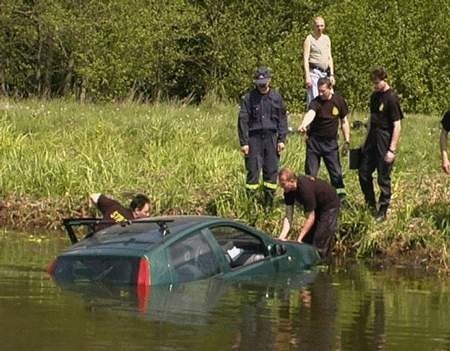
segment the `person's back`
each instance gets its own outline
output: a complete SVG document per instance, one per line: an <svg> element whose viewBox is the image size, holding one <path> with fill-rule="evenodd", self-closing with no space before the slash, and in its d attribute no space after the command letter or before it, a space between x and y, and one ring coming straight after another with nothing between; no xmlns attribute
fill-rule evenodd
<svg viewBox="0 0 450 351"><path fill-rule="evenodd" d="M117 201L99 193L90 194L90 199L97 207L102 214L102 219L106 222L111 221L111 223L103 223L97 226L96 230L100 230L113 224L135 219L148 217L150 214L150 201L148 197L142 194L135 195L130 204L130 208L126 208Z"/></svg>

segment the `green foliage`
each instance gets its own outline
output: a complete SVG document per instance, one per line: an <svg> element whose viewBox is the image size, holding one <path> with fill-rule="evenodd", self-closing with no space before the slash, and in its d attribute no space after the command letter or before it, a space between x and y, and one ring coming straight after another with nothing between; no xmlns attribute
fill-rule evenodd
<svg viewBox="0 0 450 351"><path fill-rule="evenodd" d="M251 75L255 67L262 64L269 65L275 73L273 83L285 95L291 110L302 110L305 98L301 60L303 40L310 30L311 18L319 13L325 17L332 42L336 69L337 87L355 109L365 107L371 89L367 75L374 66L386 66L393 86L400 94L404 108L408 111L433 111L448 108L450 90L449 73L450 42L447 34L450 23L450 3L446 0L399 0L388 2L380 0L337 1L285 0L279 1L221 0L125 0L49 1L3 0L0 4L0 93L11 96L75 96L81 100L150 100L179 98L198 102L211 95L227 100L239 98L251 85Z"/></svg>
<svg viewBox="0 0 450 351"><path fill-rule="evenodd" d="M130 193L145 192L153 199L154 214L213 214L242 220L274 234L279 233L283 214L282 193L278 188L276 206L270 211L265 212L261 205L262 193L254 199L249 199L244 189L245 177L244 163L239 150L236 127L237 108L235 104L221 104L210 96L206 102L197 106L188 106L184 104L81 104L55 100L48 102L29 100L19 103L9 100L0 100L0 174L0 190L2 201L19 204L18 211L8 210L8 217L25 225L33 218L39 223L52 227L58 226L60 216L73 216L80 213L79 208L87 205L86 196L92 192L103 192L128 203ZM411 115L402 122L402 138L393 174L393 199L387 222L379 224L364 206L356 172L348 169L347 160L343 158L345 182L350 206L342 211L337 242L337 253L369 257L379 254L417 253L417 257L446 266L450 263L446 251L450 238L448 199L449 177L441 171L438 151L439 119L424 115ZM289 134L286 151L281 155L281 165L290 167L299 173L303 172L305 151L304 140L296 134ZM366 134L364 128L352 131L353 146L357 146ZM299 228L303 220L301 209L296 209L295 228ZM297 126L301 116L293 114L290 119L290 126ZM351 120L364 120L363 115L353 114ZM326 169L322 167L320 177L328 180Z"/></svg>

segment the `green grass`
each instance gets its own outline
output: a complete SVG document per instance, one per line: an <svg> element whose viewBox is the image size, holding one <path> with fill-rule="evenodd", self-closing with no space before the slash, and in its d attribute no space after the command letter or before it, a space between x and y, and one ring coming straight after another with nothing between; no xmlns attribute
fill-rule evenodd
<svg viewBox="0 0 450 351"><path fill-rule="evenodd" d="M247 200L244 189L245 170L237 139L236 122L238 106L209 101L200 106L188 106L178 103L149 105L133 104L82 105L67 101L24 101L0 100L0 189L5 207L1 219L7 224L19 227L39 226L56 227L63 216L86 214L88 210L87 195L92 192L103 192L127 203L132 193L143 192L152 197L154 214L182 213L213 214L240 219L276 235L279 231L284 209L281 202L282 192L278 190L278 205L269 213L265 213L259 204ZM438 143L439 133L439 116L408 115L403 122L400 146L393 174L393 199L388 221L377 225L364 207L356 172L348 169L347 160L343 159L346 186L351 207L342 212L336 252L343 255L354 255L369 257L382 254L394 257L398 255L412 257L416 262L435 263L445 269L449 261L447 250L450 234L449 178L440 171ZM304 161L304 141L296 134L291 134L280 163L302 173ZM352 147L358 146L365 134L363 130L352 130ZM295 129L301 118L300 113L291 113L289 124ZM350 119L365 121L366 114L353 113ZM296 214L296 224L301 225L302 217L300 209ZM329 179L323 166L321 178Z"/></svg>

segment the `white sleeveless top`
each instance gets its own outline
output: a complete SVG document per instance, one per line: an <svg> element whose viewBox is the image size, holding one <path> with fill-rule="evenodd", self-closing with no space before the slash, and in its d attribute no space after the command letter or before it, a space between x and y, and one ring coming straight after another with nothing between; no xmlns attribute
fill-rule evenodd
<svg viewBox="0 0 450 351"><path fill-rule="evenodd" d="M309 62L318 66L325 70L329 67L329 59L331 55L331 43L330 39L327 34L322 34L318 39L314 38L310 33L307 37L310 43L310 49Z"/></svg>

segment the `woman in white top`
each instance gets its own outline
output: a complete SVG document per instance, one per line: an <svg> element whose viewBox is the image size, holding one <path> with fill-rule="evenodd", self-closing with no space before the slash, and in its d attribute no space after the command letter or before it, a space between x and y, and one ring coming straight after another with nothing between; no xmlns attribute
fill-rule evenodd
<svg viewBox="0 0 450 351"><path fill-rule="evenodd" d="M307 90L307 104L309 104L318 94L317 80L323 77L329 77L329 78L333 86L335 83L333 61L331 53L331 41L328 35L324 34L325 26L325 20L319 16L314 18L313 23L313 33L309 34L306 38L303 45L304 71L305 71L305 83Z"/></svg>

